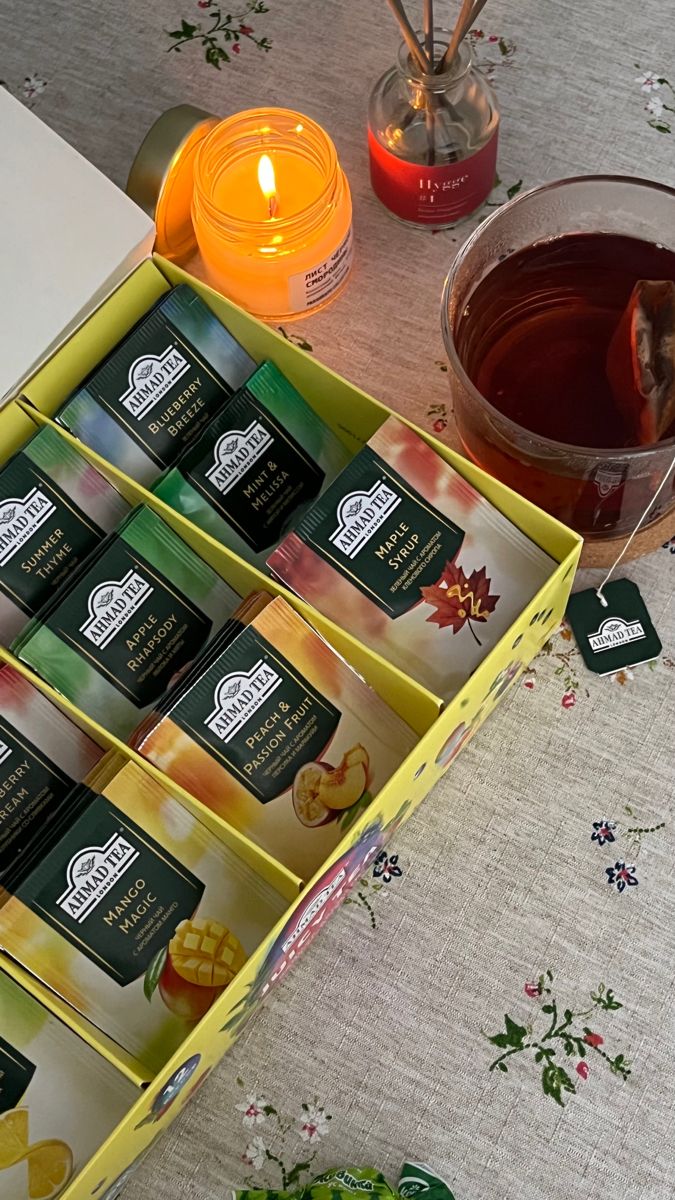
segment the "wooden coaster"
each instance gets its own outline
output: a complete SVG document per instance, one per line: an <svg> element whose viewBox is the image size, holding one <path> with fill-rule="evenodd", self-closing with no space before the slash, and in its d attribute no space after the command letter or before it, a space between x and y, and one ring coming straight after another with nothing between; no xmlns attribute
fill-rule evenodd
<svg viewBox="0 0 675 1200"><path fill-rule="evenodd" d="M670 511L636 535L622 561L630 561L654 552L675 534L675 512ZM580 560L579 568L609 567L618 555L628 535L620 535L619 537L585 540ZM468 458L453 422L449 422L444 437L454 451Z"/></svg>

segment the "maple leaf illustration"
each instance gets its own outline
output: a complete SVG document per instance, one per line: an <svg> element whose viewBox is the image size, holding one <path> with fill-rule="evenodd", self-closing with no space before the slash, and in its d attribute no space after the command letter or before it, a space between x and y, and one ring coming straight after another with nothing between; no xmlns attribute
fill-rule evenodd
<svg viewBox="0 0 675 1200"><path fill-rule="evenodd" d="M437 584L421 588L421 594L424 601L436 610L427 618L427 622L435 623L441 628L451 627L454 635L468 624L474 638L480 644L472 623L485 622L494 610L500 595L490 593L491 580L487 576L485 567L475 570L467 577L459 565L449 560Z"/></svg>

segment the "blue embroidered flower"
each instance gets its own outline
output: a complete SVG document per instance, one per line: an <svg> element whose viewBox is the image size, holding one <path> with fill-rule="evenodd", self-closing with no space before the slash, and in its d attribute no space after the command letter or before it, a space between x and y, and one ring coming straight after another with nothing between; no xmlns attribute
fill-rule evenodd
<svg viewBox="0 0 675 1200"><path fill-rule="evenodd" d="M390 883L393 877L401 877L403 873L401 868L398 864L398 854L389 855L383 850L376 859L373 868L373 874L374 878L381 878L383 883Z"/></svg>
<svg viewBox="0 0 675 1200"><path fill-rule="evenodd" d="M597 842L598 846L602 846L606 843L613 843L615 840L614 831L616 828L616 822L612 822L604 818L597 822L593 822L593 832L590 839Z"/></svg>
<svg viewBox="0 0 675 1200"><path fill-rule="evenodd" d="M620 893L628 886L637 886L639 882L635 873L635 865L630 865L618 860L613 867L609 867L605 869L608 877L607 884L616 886L617 891Z"/></svg>

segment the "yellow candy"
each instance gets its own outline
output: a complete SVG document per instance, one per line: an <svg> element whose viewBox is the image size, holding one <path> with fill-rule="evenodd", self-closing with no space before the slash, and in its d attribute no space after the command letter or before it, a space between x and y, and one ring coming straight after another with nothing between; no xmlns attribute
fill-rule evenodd
<svg viewBox="0 0 675 1200"><path fill-rule="evenodd" d="M181 921L169 945L169 956L176 973L189 983L209 987L224 987L228 985L246 961L246 954L237 937L219 922L206 918Z"/></svg>

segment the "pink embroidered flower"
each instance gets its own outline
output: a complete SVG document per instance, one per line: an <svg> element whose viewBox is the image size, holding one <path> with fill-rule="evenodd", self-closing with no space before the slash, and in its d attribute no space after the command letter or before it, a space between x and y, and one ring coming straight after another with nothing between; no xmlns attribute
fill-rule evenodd
<svg viewBox="0 0 675 1200"><path fill-rule="evenodd" d="M533 690L535 687L535 682L532 678L527 678L523 680L523 686L529 690Z"/></svg>
<svg viewBox="0 0 675 1200"><path fill-rule="evenodd" d="M597 1048L604 1043L604 1039L600 1034L589 1032L584 1035L584 1042L594 1048Z"/></svg>
<svg viewBox="0 0 675 1200"><path fill-rule="evenodd" d="M322 1107L303 1105L303 1115L301 1119L300 1137L304 1140L313 1143L319 1141L328 1131L328 1122L331 1118L327 1115Z"/></svg>
<svg viewBox="0 0 675 1200"><path fill-rule="evenodd" d="M537 998L540 994L539 987L537 983L531 981L527 981L524 986L524 991L527 996L531 998Z"/></svg>
<svg viewBox="0 0 675 1200"><path fill-rule="evenodd" d="M23 84L23 95L25 99L29 101L33 99L44 91L47 85L46 81L35 74L25 77Z"/></svg>
<svg viewBox="0 0 675 1200"><path fill-rule="evenodd" d="M440 433L445 429L447 425L447 420L440 418L434 421L433 428L435 432Z"/></svg>
<svg viewBox="0 0 675 1200"><path fill-rule="evenodd" d="M487 39L489 43L496 43L499 41L499 37L496 35L489 35Z"/></svg>
<svg viewBox="0 0 675 1200"><path fill-rule="evenodd" d="M251 1094L247 1096L245 1101L236 1105L236 1109L243 1113L243 1124L248 1127L264 1123L265 1119L265 1106L266 1102L264 1097Z"/></svg>
<svg viewBox="0 0 675 1200"><path fill-rule="evenodd" d="M214 0L197 0L199 8L204 9L210 8Z"/></svg>
<svg viewBox="0 0 675 1200"><path fill-rule="evenodd" d="M232 54L233 53L238 55L241 51L241 47L239 43L234 43L231 47Z"/></svg>
<svg viewBox="0 0 675 1200"><path fill-rule="evenodd" d="M576 1066L576 1072L582 1079L587 1080L589 1073L589 1068L588 1064L584 1061L580 1061Z"/></svg>
<svg viewBox="0 0 675 1200"><path fill-rule="evenodd" d="M654 71L644 71L635 79L635 83L640 84L642 93L648 94L658 90L662 85L662 80Z"/></svg>
<svg viewBox="0 0 675 1200"><path fill-rule="evenodd" d="M570 709L575 706L577 699L576 693L573 691L568 691L563 696L561 702L562 707L566 709Z"/></svg>
<svg viewBox="0 0 675 1200"><path fill-rule="evenodd" d="M257 1171L261 1169L265 1164L267 1157L267 1149L263 1140L260 1136L256 1135L247 1146L242 1158L243 1162Z"/></svg>
<svg viewBox="0 0 675 1200"><path fill-rule="evenodd" d="M243 24L239 25L239 32L244 36L250 36L253 32L253 27Z"/></svg>

